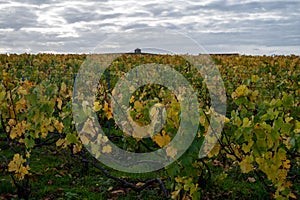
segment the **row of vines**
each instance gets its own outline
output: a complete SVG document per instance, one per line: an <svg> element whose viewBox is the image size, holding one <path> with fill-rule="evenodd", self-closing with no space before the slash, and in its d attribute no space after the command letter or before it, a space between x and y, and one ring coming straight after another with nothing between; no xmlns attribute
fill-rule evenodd
<svg viewBox="0 0 300 200"><path fill-rule="evenodd" d="M80 156L79 165L89 164L92 158L88 157L84 145L88 145L90 140L94 138L99 141L99 145L92 147L93 155L111 153L111 147L105 143L109 140L124 150L139 153L151 152L163 147L173 140L180 124L180 106L175 95L165 87L160 85L146 85L133 92L129 101L131 119L143 127L150 123L154 104L162 104L166 109L166 122L161 131L152 137L140 139L124 134L116 124L112 114L110 97L118 80L127 72L139 65L149 63L163 64L172 66L186 78L197 92L200 114L198 132L191 146L179 160L163 169L167 173L169 183L166 188L162 187L165 196L174 199L200 199L202 190L212 175L207 163L217 158L225 165L238 164L243 173L255 173L272 197L277 199L300 198L300 192L292 185L300 181L298 175L293 172L300 170L300 58L296 56L223 56L213 55L212 59L219 70L225 85L227 101L227 110L224 127L216 145L207 157L199 159L198 155L202 143L210 125L210 115L217 110L212 110L208 90L205 84L204 79L194 66L180 56L162 55L147 55L124 54L113 61L100 79L96 94L96 101L91 106L96 113L101 126L105 131L106 137L96 137L92 121L83 119L80 125L84 131L88 133L86 137L79 137L75 127L72 110L72 101L74 89L74 82L80 67L88 55L60 55L40 54L36 55L23 54L19 55L0 55L0 139L7 143L14 156L10 158L3 156L0 148L0 160L5 163L6 170L11 176L12 182L17 189L19 197L29 199L31 192L29 177L33 176L30 159L33 149L39 148L44 145L53 145L58 148L69 149L71 154ZM174 157L177 149L167 149L167 156Z"/></svg>

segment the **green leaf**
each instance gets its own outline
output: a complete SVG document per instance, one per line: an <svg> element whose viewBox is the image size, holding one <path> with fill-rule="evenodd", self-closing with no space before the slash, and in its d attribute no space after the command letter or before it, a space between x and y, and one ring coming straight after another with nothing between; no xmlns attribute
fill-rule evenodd
<svg viewBox="0 0 300 200"><path fill-rule="evenodd" d="M251 149L252 145L253 147L254 142L255 141L251 140L247 143L249 144L244 144L242 145L242 149L245 153L249 153Z"/></svg>
<svg viewBox="0 0 300 200"><path fill-rule="evenodd" d="M179 172L180 174L180 169L178 165L176 164L172 164L174 165L171 165L166 169L169 176L174 177L178 175Z"/></svg>
<svg viewBox="0 0 300 200"><path fill-rule="evenodd" d="M24 141L26 148L29 149L33 148L35 144L35 141L33 139L25 138Z"/></svg>
<svg viewBox="0 0 300 200"><path fill-rule="evenodd" d="M70 133L69 132L66 136L66 140L70 143L74 144L78 142L77 138L74 134Z"/></svg>
<svg viewBox="0 0 300 200"><path fill-rule="evenodd" d="M289 107L293 106L293 102L294 100L292 95L289 95L285 93L284 94L282 98L282 102L284 106L285 107Z"/></svg>

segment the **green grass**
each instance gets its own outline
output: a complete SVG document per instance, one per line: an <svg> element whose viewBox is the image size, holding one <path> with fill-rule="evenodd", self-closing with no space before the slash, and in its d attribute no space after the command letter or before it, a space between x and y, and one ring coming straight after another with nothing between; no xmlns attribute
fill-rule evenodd
<svg viewBox="0 0 300 200"><path fill-rule="evenodd" d="M83 165L70 156L68 152L64 150L59 150L55 147L44 147L42 148L36 149L32 152L30 160L31 174L30 179L32 190L31 199L102 199L144 199L148 197L153 197L150 199L161 199L162 193L160 190L159 185L152 185L147 189L139 193L135 192L130 189L124 187L115 181L106 177L98 170L89 165L88 171L82 172ZM9 194L16 194L16 189L10 182L10 177L7 171L3 171L5 172L0 174L0 199ZM102 166L115 176L125 178L132 182L138 182L152 177L158 177L157 173L139 174L126 174L106 168L105 166ZM1 153L9 159L13 158L13 153L8 149L6 145L2 143L0 147L2 147Z"/></svg>
<svg viewBox="0 0 300 200"><path fill-rule="evenodd" d="M223 184L222 188L225 194L226 192L230 198L231 199L238 199L242 197L246 199L263 199L265 200L270 198L270 196L265 190L263 184L259 181L257 177L254 173L244 174L240 171L239 166L236 165L235 164L229 172L228 175L224 181L223 180ZM247 178L251 178L256 181L251 183Z"/></svg>
<svg viewBox="0 0 300 200"><path fill-rule="evenodd" d="M83 172L83 165L72 157L66 150L62 150L55 147L48 146L36 149L32 153L30 160L31 171L32 173L30 180L32 187L31 199L125 199L163 199L163 195L158 184L154 184L139 193L127 188L111 179L107 178L97 169L90 166L87 171ZM233 164L229 167L219 166L213 166L212 162L208 162L212 175L209 182L202 186L202 199L270 199L270 195L265 190L262 184L255 175L251 173L247 174L242 174L237 164ZM166 177L166 173L163 171L144 174L129 174L116 171L102 166L115 176L124 178L130 182L136 183L144 180L148 178L161 177ZM16 198L16 188L12 185L7 170L0 174L0 199L9 196L11 199ZM0 143L1 153L11 159L13 155L12 151L8 149L4 142ZM248 177L254 177L256 182L249 182ZM167 186L172 184L166 178L164 180ZM299 189L299 184L294 187Z"/></svg>

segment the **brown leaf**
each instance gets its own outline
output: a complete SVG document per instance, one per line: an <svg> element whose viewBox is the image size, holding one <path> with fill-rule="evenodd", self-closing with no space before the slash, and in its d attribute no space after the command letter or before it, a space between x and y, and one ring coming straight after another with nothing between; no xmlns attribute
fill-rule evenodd
<svg viewBox="0 0 300 200"><path fill-rule="evenodd" d="M139 187L144 185L144 183L140 182L139 182L135 185Z"/></svg>
<svg viewBox="0 0 300 200"><path fill-rule="evenodd" d="M64 189L59 187L56 189L56 190L60 192L64 191Z"/></svg>
<svg viewBox="0 0 300 200"><path fill-rule="evenodd" d="M222 168L223 164L217 159L214 159L213 162L213 166L221 166Z"/></svg>
<svg viewBox="0 0 300 200"><path fill-rule="evenodd" d="M125 193L125 191L120 189L121 190L115 190L110 193L115 194L120 194L123 193L121 194Z"/></svg>
<svg viewBox="0 0 300 200"><path fill-rule="evenodd" d="M106 190L110 191L114 188L111 186Z"/></svg>
<svg viewBox="0 0 300 200"><path fill-rule="evenodd" d="M255 182L257 180L253 177L248 177L248 179L247 180L251 183Z"/></svg>
<svg viewBox="0 0 300 200"><path fill-rule="evenodd" d="M48 183L48 185L53 185L54 183L54 181L53 180L49 180Z"/></svg>

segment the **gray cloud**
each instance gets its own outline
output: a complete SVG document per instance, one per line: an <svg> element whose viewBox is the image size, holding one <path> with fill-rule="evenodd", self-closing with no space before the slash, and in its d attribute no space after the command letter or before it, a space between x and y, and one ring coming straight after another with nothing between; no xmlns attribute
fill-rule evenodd
<svg viewBox="0 0 300 200"><path fill-rule="evenodd" d="M300 54L300 7L300 1L292 1L264 0L258 1L244 0L240 1L234 0L223 1L217 0L210 0L199 1L189 0L185 1L157 0L146 2L130 0L122 1L115 1L111 0L103 1L90 0L82 1L77 0L67 1L45 0L47 1L31 0L20 1L14 0L0 2L0 52L14 52L21 53L27 51L34 53L43 51L52 52L75 52L80 53L93 51L96 45L111 35L117 34L121 35L128 30L135 30L142 35L141 28L159 27L184 33L190 36L203 46L207 51L220 52L234 51L247 54L272 54L278 52L278 54ZM185 45L177 41L170 41L165 48L177 49L176 45ZM143 41L139 40L140 47L149 43L152 37L150 33ZM190 53L197 53L194 47L190 47Z"/></svg>
<svg viewBox="0 0 300 200"><path fill-rule="evenodd" d="M16 30L17 30L25 26L34 26L37 22L37 15L29 9L24 9L24 8L20 6L15 6L17 7L12 7L5 9L1 10L0 27L1 28L12 28Z"/></svg>

